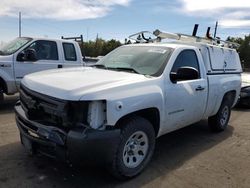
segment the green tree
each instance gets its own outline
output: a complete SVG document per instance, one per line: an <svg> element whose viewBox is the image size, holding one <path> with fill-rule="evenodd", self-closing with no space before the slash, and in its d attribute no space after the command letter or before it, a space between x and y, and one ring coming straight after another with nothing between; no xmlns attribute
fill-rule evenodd
<svg viewBox="0 0 250 188"><path fill-rule="evenodd" d="M106 41L104 39L100 38L97 37L95 41L92 41L84 42L82 51L84 51L85 56L93 57L102 56L106 55L108 53L114 49L122 45L121 42L114 39L113 39Z"/></svg>
<svg viewBox="0 0 250 188"><path fill-rule="evenodd" d="M250 68L250 44L249 46L250 40L250 35L246 36L245 37L245 38L241 44L239 50L240 57L242 62L244 63L244 67L246 68Z"/></svg>
<svg viewBox="0 0 250 188"><path fill-rule="evenodd" d="M243 38L237 37L239 38L229 37L228 36L227 41L235 42L239 44L240 44L240 46L238 50L240 58L244 68L250 68L250 34L248 35Z"/></svg>
<svg viewBox="0 0 250 188"><path fill-rule="evenodd" d="M103 48L102 55L105 55L114 49L120 46L121 46L121 42L119 41L117 41L113 39L110 40L105 42Z"/></svg>

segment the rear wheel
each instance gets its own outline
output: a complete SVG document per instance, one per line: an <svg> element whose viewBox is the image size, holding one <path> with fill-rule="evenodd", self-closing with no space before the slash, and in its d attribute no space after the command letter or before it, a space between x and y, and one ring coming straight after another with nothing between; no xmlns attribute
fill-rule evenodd
<svg viewBox="0 0 250 188"><path fill-rule="evenodd" d="M4 93L2 87L0 85L0 101L4 100Z"/></svg>
<svg viewBox="0 0 250 188"><path fill-rule="evenodd" d="M217 114L213 116L208 118L208 123L210 127L213 132L218 132L223 131L227 128L231 113L231 106L229 101L228 100L224 100L221 105Z"/></svg>
<svg viewBox="0 0 250 188"><path fill-rule="evenodd" d="M113 158L111 173L116 177L120 179L126 179L131 178L139 174L147 165L152 157L154 151L155 145L155 132L153 127L149 121L143 118L139 117L133 117L123 121L120 125L121 129L120 142L115 155Z"/></svg>

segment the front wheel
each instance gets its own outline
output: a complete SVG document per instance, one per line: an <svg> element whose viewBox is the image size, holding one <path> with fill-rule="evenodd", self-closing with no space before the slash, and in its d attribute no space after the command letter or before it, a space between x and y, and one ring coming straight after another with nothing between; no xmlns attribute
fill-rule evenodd
<svg viewBox="0 0 250 188"><path fill-rule="evenodd" d="M143 118L139 117L133 117L123 121L120 125L121 129L120 142L115 155L113 158L111 173L116 177L120 179L126 179L131 178L139 174L147 165L152 157L154 151L155 145L155 132L153 127L149 121Z"/></svg>
<svg viewBox="0 0 250 188"><path fill-rule="evenodd" d="M231 106L228 100L224 100L221 105L218 112L213 116L208 118L208 123L210 127L213 132L218 132L223 131L227 128L231 113Z"/></svg>

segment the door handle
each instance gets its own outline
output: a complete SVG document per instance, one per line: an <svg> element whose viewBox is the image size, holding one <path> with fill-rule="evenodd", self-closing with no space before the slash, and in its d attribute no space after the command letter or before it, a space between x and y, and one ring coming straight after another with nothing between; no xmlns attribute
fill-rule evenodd
<svg viewBox="0 0 250 188"><path fill-rule="evenodd" d="M59 63L58 68L62 68L64 67L60 64Z"/></svg>
<svg viewBox="0 0 250 188"><path fill-rule="evenodd" d="M200 86L199 86L194 90L199 91L201 91L205 89L204 87Z"/></svg>

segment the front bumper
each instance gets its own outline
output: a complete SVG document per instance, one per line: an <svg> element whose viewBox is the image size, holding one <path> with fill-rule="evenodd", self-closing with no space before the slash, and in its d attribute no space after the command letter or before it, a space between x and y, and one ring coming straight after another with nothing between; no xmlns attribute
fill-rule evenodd
<svg viewBox="0 0 250 188"><path fill-rule="evenodd" d="M68 131L55 127L45 125L29 120L26 115L19 102L15 105L16 122L20 132L21 141L24 146L32 153L36 154L37 153L62 161L73 163L84 163L88 163L91 161L103 163L107 163L111 162L112 157L116 150L118 145L120 133L119 129L101 131L88 128L81 126L76 127Z"/></svg>

